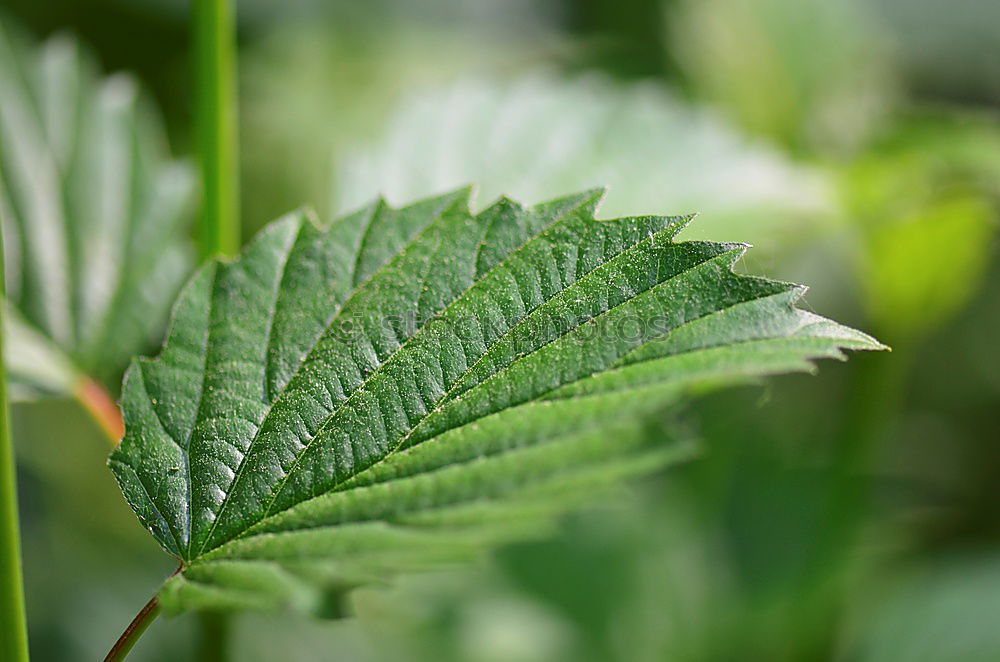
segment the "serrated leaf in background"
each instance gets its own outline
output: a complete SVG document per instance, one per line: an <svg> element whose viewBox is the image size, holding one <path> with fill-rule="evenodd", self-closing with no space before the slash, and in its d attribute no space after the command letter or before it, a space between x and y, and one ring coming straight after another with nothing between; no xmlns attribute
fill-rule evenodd
<svg viewBox="0 0 1000 662"><path fill-rule="evenodd" d="M0 209L4 221L10 336L7 351L14 393L24 398L49 393L87 398L98 385L114 394L127 360L159 338L171 300L192 265L185 231L194 180L188 166L169 159L158 119L141 95L134 79L122 74L102 78L74 39L59 35L36 47L9 25L0 26L0 129L2 136ZM98 406L114 405L104 396Z"/></svg>
<svg viewBox="0 0 1000 662"><path fill-rule="evenodd" d="M685 102L659 84L622 84L595 75L566 79L553 74L537 73L509 81L471 78L411 95L390 118L382 137L361 145L339 162L334 198L337 210L345 211L382 192L393 202L439 193L475 181L484 183L476 198L484 203L503 193L532 202L552 197L563 191L601 185L609 188L603 213L608 216L634 214L647 209L662 209L675 213L699 212L704 216L684 234L689 237L752 241L772 250L782 237L815 230L835 209L828 183L820 172L792 162L765 143L742 135L715 112Z"/></svg>

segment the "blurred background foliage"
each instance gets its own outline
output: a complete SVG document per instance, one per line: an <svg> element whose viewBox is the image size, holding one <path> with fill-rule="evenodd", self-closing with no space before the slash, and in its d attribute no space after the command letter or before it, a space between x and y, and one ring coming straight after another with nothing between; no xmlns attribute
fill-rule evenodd
<svg viewBox="0 0 1000 662"><path fill-rule="evenodd" d="M287 210L309 203L326 219L381 192L397 203L471 181L480 182L479 206L504 191L531 202L586 186L611 184L603 214L702 212L689 236L753 242L744 269L812 284L809 306L875 334L896 351L822 367L822 377L792 376L699 402L694 416L708 449L704 458L563 522L553 537L502 549L476 567L415 578L355 595L349 603L355 619L313 623L285 615L234 618L232 660L441 660L501 662L548 660L1000 660L1000 516L997 414L1000 409L1000 268L996 237L1000 192L1000 3L985 0L515 0L376 0L369 2L240 0L243 209L245 236ZM21 476L32 647L38 660L96 659L172 567L133 518L104 467L106 447L96 426L70 401L51 400L18 405L14 416ZM159 105L174 153L191 154L191 80L186 1L174 0L1 0L5 16L39 38L70 30L94 52L106 71L132 70ZM188 660L196 634L190 618L158 622L134 652L136 660Z"/></svg>

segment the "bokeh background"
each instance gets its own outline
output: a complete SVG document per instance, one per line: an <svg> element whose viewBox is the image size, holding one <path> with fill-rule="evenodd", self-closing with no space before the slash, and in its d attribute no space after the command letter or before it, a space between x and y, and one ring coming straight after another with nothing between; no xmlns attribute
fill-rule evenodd
<svg viewBox="0 0 1000 662"><path fill-rule="evenodd" d="M239 0L243 236L285 212L308 203L326 220L383 192L395 204L477 181L481 207L502 192L530 203L600 183L610 186L602 215L701 212L686 235L753 243L740 268L811 285L806 307L872 333L895 350L822 365L819 376L797 375L710 397L692 406L692 424L706 441L704 457L561 522L553 537L500 549L472 567L419 576L354 594L348 606L354 618L311 622L290 614L238 616L229 624L233 660L443 661L480 662L702 660L1000 661L1000 269L996 235L1000 196L1000 3L988 0L470 0ZM73 401L48 398L15 406L31 644L36 660L96 660L173 567L125 505L104 462L108 447L92 420ZM2 20L41 41L56 33L72 32L105 71L133 71L162 117L173 153L191 158L192 86L187 2L175 0L1 0ZM196 659L197 627L192 617L158 621L132 654L137 661Z"/></svg>

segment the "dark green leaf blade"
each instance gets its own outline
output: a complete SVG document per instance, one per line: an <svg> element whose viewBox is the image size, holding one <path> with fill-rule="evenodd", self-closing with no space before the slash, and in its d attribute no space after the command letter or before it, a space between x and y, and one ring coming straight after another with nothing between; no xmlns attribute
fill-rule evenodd
<svg viewBox="0 0 1000 662"><path fill-rule="evenodd" d="M690 217L643 217L594 221L601 192L586 192L527 209L504 198L476 215L469 212L465 190L394 210L380 202L321 230L302 212L273 223L234 262L206 264L178 299L170 333L159 358L134 362L123 389L126 436L109 461L128 500L163 547L185 565L163 596L168 608L265 606L287 602L318 610L324 590L371 581L410 567L465 557L486 545L526 534L588 494L688 457L691 446L679 431L673 440L647 432L652 414L678 407L689 394L777 372L808 369L810 358L841 356L840 349L879 349L874 339L793 307L801 287L737 274L731 268L745 246L672 240Z"/></svg>

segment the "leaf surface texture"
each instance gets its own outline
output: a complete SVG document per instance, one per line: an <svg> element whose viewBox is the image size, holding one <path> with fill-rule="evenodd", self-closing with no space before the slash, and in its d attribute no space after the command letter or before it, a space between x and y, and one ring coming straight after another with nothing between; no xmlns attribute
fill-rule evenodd
<svg viewBox="0 0 1000 662"><path fill-rule="evenodd" d="M127 374L123 396L127 435L109 460L128 501L165 550L182 560L183 572L168 582L162 597L168 609L266 607L284 603L321 612L327 592L381 579L403 570L465 558L485 546L537 532L552 516L597 492L690 457L693 447L681 427L661 423L691 393L773 373L808 369L811 357L841 357L841 349L878 349L876 340L795 307L803 288L732 272L744 245L673 240L690 217L649 216L595 221L601 191L589 191L528 208L504 198L478 213L470 213L465 189L396 209L379 201L322 229L305 213L293 213L267 227L234 262L210 262L191 279L176 304L169 335L158 358L135 360Z"/></svg>

